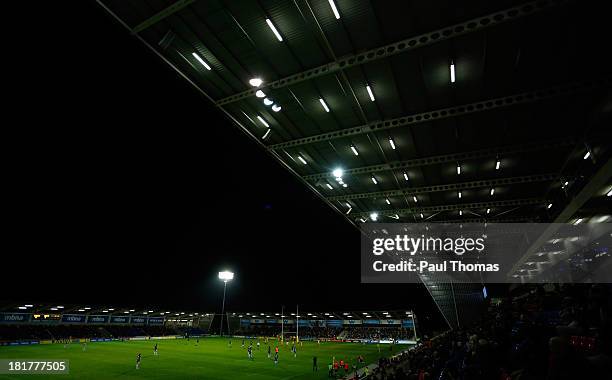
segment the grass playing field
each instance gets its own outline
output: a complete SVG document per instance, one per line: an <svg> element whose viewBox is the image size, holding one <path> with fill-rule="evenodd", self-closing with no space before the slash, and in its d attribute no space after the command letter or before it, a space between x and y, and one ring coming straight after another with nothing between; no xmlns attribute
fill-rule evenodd
<svg viewBox="0 0 612 380"><path fill-rule="evenodd" d="M88 343L86 351L77 343L69 345L66 349L62 344L23 346L8 346L0 347L0 359L68 359L70 363L70 375L0 375L0 379L51 378L70 379L124 379L139 378L156 379L160 378L177 379L328 379L327 366L335 356L336 360L344 359L352 366L358 355L364 356L366 364L373 363L381 356L388 356L408 346L394 345L392 353L387 345L381 345L381 354L376 345L365 345L357 343L341 343L323 342L319 345L315 342L303 342L303 347L298 347L297 358L293 357L290 346L279 346L279 364L275 367L273 361L267 358L267 345L262 339L261 350L258 351L254 342L254 361L248 360L246 348L241 348L241 339L232 338L232 348L228 348L228 339L216 338L202 338L197 346L194 338L189 341L185 339L169 340ZM135 359L138 352L142 353L142 361L140 370L135 370ZM312 371L312 357L317 355L319 366L318 374ZM159 345L159 356L153 356L153 346L156 341ZM270 340L273 356L274 342Z"/></svg>

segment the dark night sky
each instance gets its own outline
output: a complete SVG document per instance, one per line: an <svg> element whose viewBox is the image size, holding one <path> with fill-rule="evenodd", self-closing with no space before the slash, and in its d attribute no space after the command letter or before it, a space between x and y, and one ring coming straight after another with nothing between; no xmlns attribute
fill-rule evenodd
<svg viewBox="0 0 612 380"><path fill-rule="evenodd" d="M93 2L73 2L72 10L54 9L52 14L40 12L40 20L20 19L28 26L14 33L9 46L12 50L7 93L11 93L4 125L10 132L4 142L10 152L3 165L3 212L5 220L0 300L103 303L211 310L219 309L222 285L216 278L216 271L227 267L237 272L237 280L231 284L228 302L229 310L279 309L281 304L315 310L415 308L422 316L434 314L434 305L421 285L363 285L359 283L359 233L227 120L213 106Z"/></svg>

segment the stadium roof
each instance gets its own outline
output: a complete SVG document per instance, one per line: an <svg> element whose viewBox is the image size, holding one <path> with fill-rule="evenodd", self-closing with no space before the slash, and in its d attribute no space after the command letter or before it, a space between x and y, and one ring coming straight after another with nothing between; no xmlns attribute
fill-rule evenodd
<svg viewBox="0 0 612 380"><path fill-rule="evenodd" d="M206 312L169 309L160 309L156 307L148 307L150 308L110 305L76 304L60 304L28 302L18 304L14 303L4 305L0 308L0 312L17 312L39 314L73 314L96 315L127 315L159 317L161 316L168 317L180 316L185 319L192 319L213 316L215 312Z"/></svg>
<svg viewBox="0 0 612 380"><path fill-rule="evenodd" d="M378 319L401 319L413 316L413 312L404 310L370 311L360 310L362 311L335 311L317 312L301 311L299 314L299 318L306 319L341 319L345 320ZM296 318L296 311L285 310L283 317L278 311L270 312L233 312L229 315L236 317L243 318L253 318L257 319L266 318Z"/></svg>
<svg viewBox="0 0 612 380"><path fill-rule="evenodd" d="M329 1L325 0L238 2L204 1L106 0L100 3L138 37L209 98L236 124L352 223L372 220L373 213L378 213L378 221L509 221L552 220L561 214L573 196L610 157L610 145L601 118L611 110L604 101L611 84L610 67L601 50L591 46L596 27L580 24L568 29L567 23L576 24L580 7L571 1L555 0L527 2L514 1L457 3L448 1L410 2ZM612 185L609 179L591 192L594 198L603 198ZM257 88L248 83L253 77L263 80ZM337 181L333 170L342 169L342 182ZM217 127L207 125L204 114L202 128ZM224 142L229 152L232 142Z"/></svg>
<svg viewBox="0 0 612 380"><path fill-rule="evenodd" d="M101 305L89 305L24 303L22 304L8 304L0 307L0 312L24 312L38 314L74 314L97 315L130 315L160 317L170 318L178 316L183 319L210 318L216 316L215 312L193 311L167 309ZM305 319L370 319L401 319L413 316L413 312L405 310L369 311L363 310L359 311L301 311L299 317ZM259 311L243 312L232 312L227 313L230 317L245 318L281 318L281 313L274 311L263 312ZM296 318L296 311L285 310L284 318Z"/></svg>
<svg viewBox="0 0 612 380"><path fill-rule="evenodd" d="M370 222L454 222L601 221L609 220L612 179L610 114L612 71L599 37L608 35L600 3L562 0L518 1L472 1L459 4L449 0L406 2L351 0L275 0L231 2L196 0L105 0L97 2L225 114L229 119L353 225ZM202 115L201 128L219 128L207 124L206 115ZM212 143L232 149L230 141Z"/></svg>

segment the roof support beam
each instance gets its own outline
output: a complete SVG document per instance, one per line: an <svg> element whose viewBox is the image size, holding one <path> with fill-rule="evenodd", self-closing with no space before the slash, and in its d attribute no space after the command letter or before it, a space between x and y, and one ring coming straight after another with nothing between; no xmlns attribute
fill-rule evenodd
<svg viewBox="0 0 612 380"><path fill-rule="evenodd" d="M408 208L392 210L376 211L380 216L411 215L417 215L420 213L427 213L447 211L453 211L475 209L480 209L500 207L519 206L524 206L545 204L547 200L540 198L524 198L526 199L505 200L473 203L451 204L423 207ZM371 212L362 212L348 215L358 219L361 217L368 218Z"/></svg>
<svg viewBox="0 0 612 380"><path fill-rule="evenodd" d="M536 141L525 144L490 148L480 150L425 157L401 161L394 161L387 164L373 165L343 170L345 175L353 175L368 174L392 170L403 170L411 168L428 166L442 164L452 162L461 162L469 160L492 157L494 158L499 156L504 157L525 153L574 146L577 141L573 138L560 139L543 141L538 142ZM310 181L318 181L324 179L333 179L334 175L330 172L326 172L303 176L303 178Z"/></svg>
<svg viewBox="0 0 612 380"><path fill-rule="evenodd" d="M573 93L592 90L612 84L612 77L608 76L602 78L564 84L540 90L535 90L502 97L485 100L472 103L403 116L398 118L376 121L364 125L293 140L271 145L267 149L273 150L284 149L343 138L418 124L455 117L512 106L526 104Z"/></svg>
<svg viewBox="0 0 612 380"><path fill-rule="evenodd" d="M438 220L426 221L429 223L528 223L537 221L538 217L525 217L503 218L476 218L454 219Z"/></svg>
<svg viewBox="0 0 612 380"><path fill-rule="evenodd" d="M131 29L131 34L136 34L144 30L162 20L179 11L193 3L198 0L178 0L178 1L145 20Z"/></svg>
<svg viewBox="0 0 612 380"><path fill-rule="evenodd" d="M476 32L510 21L541 12L570 1L571 0L543 0L531 2L503 10L484 16L471 19L461 23L446 27L369 50L358 54L347 56L335 61L268 83L265 87L276 89L325 75L332 74L344 69L374 61L427 46L456 37ZM215 103L220 106L231 103L247 98L252 97L257 89L251 89L220 99Z"/></svg>
<svg viewBox="0 0 612 380"><path fill-rule="evenodd" d="M383 191L377 192L349 194L337 196L327 197L328 201L343 201L359 199L374 198L382 198L400 196L409 196L427 193L445 191L455 191L478 188L489 188L497 186L503 186L538 182L551 181L556 178L556 173L543 174L515 177L473 181L448 184L409 188L398 190Z"/></svg>
<svg viewBox="0 0 612 380"><path fill-rule="evenodd" d="M612 157L591 177L589 181L571 201L559 214L554 220L530 247L527 251L515 264L512 269L508 272L508 276L513 274L528 260L533 257L537 250L549 240L551 239L562 223L567 223L577 211L599 191L607 184L612 176Z"/></svg>

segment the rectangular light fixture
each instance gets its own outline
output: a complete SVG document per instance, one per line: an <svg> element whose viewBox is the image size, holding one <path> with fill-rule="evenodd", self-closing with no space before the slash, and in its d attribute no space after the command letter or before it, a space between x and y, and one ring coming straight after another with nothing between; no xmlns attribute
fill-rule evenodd
<svg viewBox="0 0 612 380"><path fill-rule="evenodd" d="M420 213L421 220L422 219L424 218L424 214L422 213Z"/></svg>
<svg viewBox="0 0 612 380"><path fill-rule="evenodd" d="M609 197L612 196L612 189L610 189L607 193L608 198Z"/></svg>
<svg viewBox="0 0 612 380"><path fill-rule="evenodd" d="M574 225L577 225L582 222L582 220L584 219L581 218L577 219L574 223Z"/></svg>
<svg viewBox="0 0 612 380"><path fill-rule="evenodd" d="M265 140L269 135L271 131L271 129L268 129L264 135L263 135L262 139L264 139Z"/></svg>
<svg viewBox="0 0 612 380"><path fill-rule="evenodd" d="M265 127L270 128L269 124L260 116L258 115L257 117L258 119Z"/></svg>
<svg viewBox="0 0 612 380"><path fill-rule="evenodd" d="M368 85L367 84L366 88L370 98L373 103L375 100L375 98L372 91L370 86Z"/></svg>
<svg viewBox="0 0 612 380"><path fill-rule="evenodd" d="M490 212L490 208L488 208L486 212L488 215Z"/></svg>
<svg viewBox="0 0 612 380"><path fill-rule="evenodd" d="M333 190L333 187L328 183L326 184L329 189L332 190Z"/></svg>
<svg viewBox="0 0 612 380"><path fill-rule="evenodd" d="M211 68L197 53L193 52L192 55L195 59L199 61L206 69L210 71L211 69Z"/></svg>
<svg viewBox="0 0 612 380"><path fill-rule="evenodd" d="M415 196L413 196L413 199L416 204L418 201L417 197Z"/></svg>
<svg viewBox="0 0 612 380"><path fill-rule="evenodd" d="M325 101L321 98L319 100L321 104L325 110L326 112L330 112L330 110L327 105Z"/></svg>
<svg viewBox="0 0 612 380"><path fill-rule="evenodd" d="M388 205L392 204L391 203L389 199L387 197L385 200Z"/></svg>
<svg viewBox="0 0 612 380"><path fill-rule="evenodd" d="M547 209L550 209L551 208L553 204L551 203L550 202L547 206Z"/></svg>
<svg viewBox="0 0 612 380"><path fill-rule="evenodd" d="M409 178L406 172L404 172L403 175L406 181L410 180L409 179Z"/></svg>
<svg viewBox="0 0 612 380"><path fill-rule="evenodd" d="M591 153L590 151L587 151L583 157L584 160L588 159L590 157Z"/></svg>
<svg viewBox="0 0 612 380"><path fill-rule="evenodd" d="M459 215L462 216L463 212L462 214L462 210L459 210Z"/></svg>
<svg viewBox="0 0 612 380"><path fill-rule="evenodd" d="M451 83L455 83L455 67L454 62L451 62L450 67L450 71Z"/></svg>
<svg viewBox="0 0 612 380"><path fill-rule="evenodd" d="M395 144L392 138L389 138L389 143L393 150L397 149L396 148Z"/></svg>
<svg viewBox="0 0 612 380"><path fill-rule="evenodd" d="M298 158L302 163L306 165L307 163L307 162L302 156L298 156Z"/></svg>
<svg viewBox="0 0 612 380"><path fill-rule="evenodd" d="M499 170L500 166L500 161L498 160L496 161L496 165L495 169L498 170Z"/></svg>
<svg viewBox="0 0 612 380"><path fill-rule="evenodd" d="M495 189L493 188L491 188L490 193L491 196L494 195Z"/></svg>
<svg viewBox="0 0 612 380"><path fill-rule="evenodd" d="M282 42L283 40L282 36L280 34L270 19L266 19L266 22L278 40L278 41Z"/></svg>
<svg viewBox="0 0 612 380"><path fill-rule="evenodd" d="M461 173L461 167L458 163L457 165L457 174L460 175Z"/></svg>
<svg viewBox="0 0 612 380"><path fill-rule="evenodd" d="M340 19L340 15L334 2L334 0L328 0L333 13L336 19Z"/></svg>
<svg viewBox="0 0 612 380"><path fill-rule="evenodd" d="M375 177L373 176L372 175L371 179L374 184L377 184L377 181Z"/></svg>
<svg viewBox="0 0 612 380"><path fill-rule="evenodd" d="M354 145L351 145L351 149L355 156L358 156L359 154L359 153Z"/></svg>
<svg viewBox="0 0 612 380"><path fill-rule="evenodd" d="M459 191L458 194L458 198L461 199L462 195L461 191Z"/></svg>

